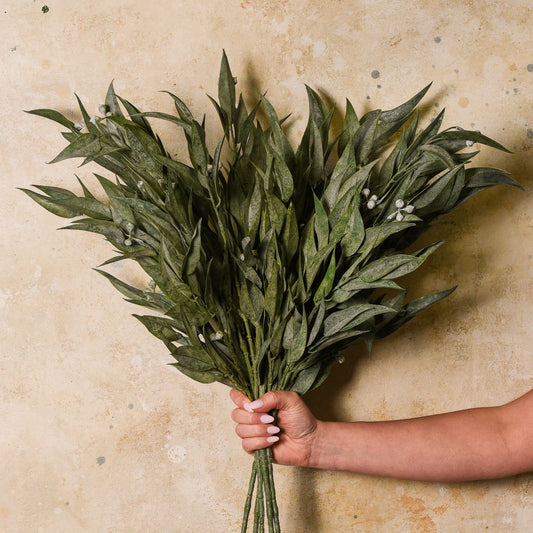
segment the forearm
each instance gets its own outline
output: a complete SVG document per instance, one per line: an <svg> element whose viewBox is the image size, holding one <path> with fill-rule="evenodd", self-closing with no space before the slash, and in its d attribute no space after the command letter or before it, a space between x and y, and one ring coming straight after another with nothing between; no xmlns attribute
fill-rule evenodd
<svg viewBox="0 0 533 533"><path fill-rule="evenodd" d="M390 477L430 481L460 481L504 477L524 470L524 457L518 457L509 438L510 431L503 407L474 409L400 421L342 423L334 422L319 422L313 452L308 466L325 469L340 470Z"/></svg>

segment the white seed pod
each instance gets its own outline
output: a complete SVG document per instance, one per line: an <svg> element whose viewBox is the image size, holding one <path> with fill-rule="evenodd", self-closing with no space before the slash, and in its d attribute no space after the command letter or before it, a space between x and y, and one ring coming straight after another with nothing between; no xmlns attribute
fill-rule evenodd
<svg viewBox="0 0 533 533"><path fill-rule="evenodd" d="M375 202L376 202L378 198L377 197L376 195L371 195L373 196L370 196L369 200Z"/></svg>
<svg viewBox="0 0 533 533"><path fill-rule="evenodd" d="M124 243L127 246L132 246L133 243L131 239L130 240L129 238L125 240Z"/></svg>
<svg viewBox="0 0 533 533"><path fill-rule="evenodd" d="M401 199L397 199L395 202L395 206L400 209L401 208L403 208L405 204L403 200Z"/></svg>
<svg viewBox="0 0 533 533"><path fill-rule="evenodd" d="M366 197L367 198L369 197L370 193L370 189L366 188L365 187L362 191L362 195Z"/></svg>
<svg viewBox="0 0 533 533"><path fill-rule="evenodd" d="M412 213L414 211L415 207L412 205L407 205L404 210L408 213Z"/></svg>
<svg viewBox="0 0 533 533"><path fill-rule="evenodd" d="M400 222L401 221L403 220L404 216L402 213L398 212L396 215L396 220Z"/></svg>
<svg viewBox="0 0 533 533"><path fill-rule="evenodd" d="M127 230L130 234L135 228L135 227L133 223L129 222L126 227Z"/></svg>
<svg viewBox="0 0 533 533"><path fill-rule="evenodd" d="M372 209L375 207L376 203L375 201L371 199L371 200L368 201L366 205L367 205L367 208L371 210Z"/></svg>
<svg viewBox="0 0 533 533"><path fill-rule="evenodd" d="M467 140L466 142L466 146L473 146L474 142L475 141Z"/></svg>

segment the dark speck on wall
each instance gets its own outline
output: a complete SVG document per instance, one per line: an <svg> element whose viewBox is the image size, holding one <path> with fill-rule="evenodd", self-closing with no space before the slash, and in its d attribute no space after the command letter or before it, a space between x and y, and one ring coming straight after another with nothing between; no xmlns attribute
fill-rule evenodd
<svg viewBox="0 0 533 533"><path fill-rule="evenodd" d="M533 139L533 129L531 128L527 128L527 130L526 134L528 138Z"/></svg>
<svg viewBox="0 0 533 533"><path fill-rule="evenodd" d="M436 36L435 38L434 36L434 42L436 43L440 43L442 39L441 38L440 36Z"/></svg>
<svg viewBox="0 0 533 533"><path fill-rule="evenodd" d="M43 5L42 8L42 12L44 13L48 13L49 11L49 7L47 5Z"/></svg>
<svg viewBox="0 0 533 533"><path fill-rule="evenodd" d="M135 408L134 407L134 404L130 403L129 405L128 403L128 408L131 409Z"/></svg>
<svg viewBox="0 0 533 533"><path fill-rule="evenodd" d="M96 461L99 466L103 465L106 461L106 458L103 456L99 457L98 457Z"/></svg>
<svg viewBox="0 0 533 533"><path fill-rule="evenodd" d="M380 77L380 72L377 70L372 70L371 75L372 78L376 79Z"/></svg>
<svg viewBox="0 0 533 533"><path fill-rule="evenodd" d="M533 64L528 64L527 66L527 70L530 72L533 72Z"/></svg>

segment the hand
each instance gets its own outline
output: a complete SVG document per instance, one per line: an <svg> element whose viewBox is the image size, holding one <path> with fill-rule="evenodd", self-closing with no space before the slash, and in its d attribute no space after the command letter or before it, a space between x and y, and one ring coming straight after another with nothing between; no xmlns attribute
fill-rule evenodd
<svg viewBox="0 0 533 533"><path fill-rule="evenodd" d="M256 401L252 402L242 393L236 390L231 390L230 394L231 398L238 408L233 410L232 419L237 423L236 430L237 435L242 438L242 446L248 453L276 444L272 447L273 461L279 464L305 466L309 465L314 442L316 438L319 422L310 411L297 393L286 391L275 391L269 392ZM277 421L267 412L278 409Z"/></svg>

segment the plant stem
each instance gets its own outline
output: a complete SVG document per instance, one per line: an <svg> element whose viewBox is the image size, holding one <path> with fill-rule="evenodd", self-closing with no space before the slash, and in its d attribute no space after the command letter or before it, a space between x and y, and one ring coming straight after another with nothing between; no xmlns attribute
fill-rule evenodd
<svg viewBox="0 0 533 533"><path fill-rule="evenodd" d="M241 530L241 533L246 533L247 529L248 520L251 507L251 503L255 484L257 476L257 465L255 459L252 467L252 471L250 479L249 486L244 508Z"/></svg>
<svg viewBox="0 0 533 533"><path fill-rule="evenodd" d="M254 489L256 490L256 497L254 511L253 533L264 533L265 529L265 517L268 523L268 529L269 533L281 533L279 522L279 514L277 505L272 466L272 454L269 448L254 451L254 459L247 497L245 502L241 533L247 533L248 523Z"/></svg>

